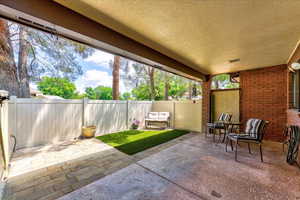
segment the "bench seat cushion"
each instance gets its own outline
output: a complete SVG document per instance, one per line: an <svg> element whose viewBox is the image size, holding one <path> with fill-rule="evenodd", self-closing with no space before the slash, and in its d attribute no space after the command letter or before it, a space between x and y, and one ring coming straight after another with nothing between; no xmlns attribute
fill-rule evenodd
<svg viewBox="0 0 300 200"><path fill-rule="evenodd" d="M161 122L168 121L168 120L166 117L165 119L159 118L146 118L145 121L154 121Z"/></svg>

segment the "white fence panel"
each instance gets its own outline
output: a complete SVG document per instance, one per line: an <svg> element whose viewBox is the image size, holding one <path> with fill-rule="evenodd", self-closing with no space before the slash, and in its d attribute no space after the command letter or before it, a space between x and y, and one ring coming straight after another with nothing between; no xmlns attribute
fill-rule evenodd
<svg viewBox="0 0 300 200"><path fill-rule="evenodd" d="M174 108L174 101L157 101L153 102L153 104L152 111L157 112L169 112L170 114L170 126L174 128L175 126L174 122L175 118L174 113L175 115Z"/></svg>
<svg viewBox="0 0 300 200"><path fill-rule="evenodd" d="M10 113L10 131L17 137L17 148L30 147L49 143L53 143L68 139L72 139L79 136L81 132L82 118L82 100L51 100L29 99L15 99L16 102L12 101L10 103Z"/></svg>
<svg viewBox="0 0 300 200"><path fill-rule="evenodd" d="M85 110L86 121L86 125L94 125L97 127L96 131L96 135L102 135L119 131L124 130L126 129L127 121L126 123L127 115L127 102L125 101L115 101L93 100L88 100L87 103Z"/></svg>
<svg viewBox="0 0 300 200"><path fill-rule="evenodd" d="M175 103L174 110L175 114L174 115L174 120L175 128L180 129L184 129L201 132L202 122L202 101L200 100L195 102L189 101L178 101L173 103Z"/></svg>
<svg viewBox="0 0 300 200"><path fill-rule="evenodd" d="M170 112L171 114L171 127L175 128L176 129L184 129L188 130L201 132L202 114L202 100L199 100L195 102L187 100L185 101L157 101L153 102L153 106L152 110L156 112Z"/></svg>
<svg viewBox="0 0 300 200"><path fill-rule="evenodd" d="M128 127L130 128L131 125L134 119L139 120L141 124L139 125L142 127L144 127L145 122L145 118L150 111L151 113L152 107L152 101L130 101L128 104Z"/></svg>
<svg viewBox="0 0 300 200"><path fill-rule="evenodd" d="M166 111L171 113L172 127L177 128L193 130L199 130L201 127L201 100L196 103L188 102L179 102L163 101L159 102L145 101L114 101L92 100L87 99L79 100L55 100L33 99L21 99L13 98L8 103L8 133L17 137L17 149L26 147L30 147L67 140L73 139L81 135L81 127L84 125L93 125L97 126L96 135L101 135L129 129L133 120L136 119L141 122L141 127L144 127L144 120L147 114L151 111Z"/></svg>

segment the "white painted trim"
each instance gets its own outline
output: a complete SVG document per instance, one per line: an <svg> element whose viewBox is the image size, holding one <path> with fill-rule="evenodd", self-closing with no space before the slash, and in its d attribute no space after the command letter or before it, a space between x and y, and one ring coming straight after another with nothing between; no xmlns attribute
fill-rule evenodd
<svg viewBox="0 0 300 200"><path fill-rule="evenodd" d="M298 47L299 45L300 47L300 40L299 38L298 42L297 42L295 47L289 57L287 61L287 65L289 63L292 58L292 57L295 53Z"/></svg>

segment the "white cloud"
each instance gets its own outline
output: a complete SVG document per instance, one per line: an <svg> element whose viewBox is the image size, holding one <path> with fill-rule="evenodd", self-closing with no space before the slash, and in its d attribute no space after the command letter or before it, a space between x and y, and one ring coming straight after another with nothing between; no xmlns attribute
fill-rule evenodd
<svg viewBox="0 0 300 200"><path fill-rule="evenodd" d="M98 50L96 50L93 54L85 59L85 61L93 62L94 63L102 66L106 68L109 68L109 64L112 59L113 61L114 56L111 54Z"/></svg>
<svg viewBox="0 0 300 200"><path fill-rule="evenodd" d="M105 86L112 87L112 77L109 73L105 71L95 70L89 70L85 72L82 77L78 78L75 82L76 87L77 89L80 93L84 93L86 87L96 87L100 85ZM120 92L123 93L127 90L122 80L120 80Z"/></svg>
<svg viewBox="0 0 300 200"><path fill-rule="evenodd" d="M108 72L97 70L89 70L85 72L82 77L78 78L75 82L76 87L79 92L83 93L86 87L95 87L100 85L112 87L112 77Z"/></svg>

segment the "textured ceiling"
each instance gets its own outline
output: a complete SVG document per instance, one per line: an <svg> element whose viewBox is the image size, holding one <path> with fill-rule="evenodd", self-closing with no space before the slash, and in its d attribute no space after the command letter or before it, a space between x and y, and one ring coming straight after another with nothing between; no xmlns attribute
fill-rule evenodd
<svg viewBox="0 0 300 200"><path fill-rule="evenodd" d="M300 37L300 0L202 0L83 0L54 0L59 3L123 34L204 73L212 74L236 71L286 63ZM240 62L230 64L227 60L240 58Z"/></svg>

